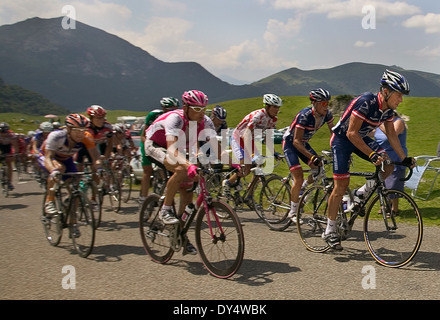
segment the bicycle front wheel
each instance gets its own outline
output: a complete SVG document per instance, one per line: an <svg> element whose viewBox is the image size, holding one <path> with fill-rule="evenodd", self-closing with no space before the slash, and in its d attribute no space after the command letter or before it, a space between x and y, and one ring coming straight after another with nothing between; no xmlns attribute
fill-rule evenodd
<svg viewBox="0 0 440 320"><path fill-rule="evenodd" d="M120 186L121 193L121 197L123 202L126 203L129 201L131 195L134 176L133 175L131 167L125 165L120 173L121 188Z"/></svg>
<svg viewBox="0 0 440 320"><path fill-rule="evenodd" d="M169 261L175 252L171 247L170 242L170 226L166 226L159 218L159 210L160 212L162 202L159 195L152 193L144 201L139 214L139 226L141 239L145 250L154 262L163 264Z"/></svg>
<svg viewBox="0 0 440 320"><path fill-rule="evenodd" d="M382 200L378 194L371 202L367 210L364 220L364 238L369 251L373 257L379 264L389 267L400 267L405 265L411 261L419 250L422 241L423 233L423 226L421 214L414 200L407 193L396 190L384 190ZM398 199L399 212L395 212L391 210L391 199Z"/></svg>
<svg viewBox="0 0 440 320"><path fill-rule="evenodd" d="M327 192L322 185L315 185L305 191L299 201L297 216L297 231L304 246L309 250L313 252L324 252L330 249L330 247L322 238L322 234L324 233L327 226L328 200L330 193Z"/></svg>
<svg viewBox="0 0 440 320"><path fill-rule="evenodd" d="M291 199L290 190L290 186L286 183L282 177L275 176L268 179L265 183L261 191L259 201L256 206L256 210L260 210L263 217L263 219L270 229L277 231L282 231L288 228L291 224L291 219L288 218L288 214L290 210L290 203Z"/></svg>
<svg viewBox="0 0 440 320"><path fill-rule="evenodd" d="M43 198L42 211L41 222L43 226L46 238L51 246L56 246L60 243L62 236L63 229L62 224L61 217L62 209L63 211L61 200L59 195L56 195L55 200L55 206L59 214L55 215L51 217L46 216L44 207L46 201L47 193L46 191Z"/></svg>
<svg viewBox="0 0 440 320"><path fill-rule="evenodd" d="M203 205L199 210L196 218L195 233L197 248L203 263L209 273L218 278L228 278L235 274L241 266L244 255L244 237L242 227L239 218L234 210L223 201L213 200L209 207L209 212L205 212Z"/></svg>
<svg viewBox="0 0 440 320"><path fill-rule="evenodd" d="M83 195L77 195L74 200L77 204L73 206L77 208L69 214L76 216L76 222L72 222L72 216L70 217L71 221L70 228L70 234L75 249L80 256L85 258L92 252L94 244L95 236L95 230L93 213L92 206L91 202ZM76 230L73 229L76 227Z"/></svg>

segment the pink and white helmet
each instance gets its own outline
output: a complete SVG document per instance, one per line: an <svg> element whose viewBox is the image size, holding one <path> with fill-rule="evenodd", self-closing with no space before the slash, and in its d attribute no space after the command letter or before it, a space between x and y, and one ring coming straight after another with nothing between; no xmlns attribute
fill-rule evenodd
<svg viewBox="0 0 440 320"><path fill-rule="evenodd" d="M196 90L191 90L183 93L182 98L183 103L190 106L206 106L208 103L208 97L202 91Z"/></svg>

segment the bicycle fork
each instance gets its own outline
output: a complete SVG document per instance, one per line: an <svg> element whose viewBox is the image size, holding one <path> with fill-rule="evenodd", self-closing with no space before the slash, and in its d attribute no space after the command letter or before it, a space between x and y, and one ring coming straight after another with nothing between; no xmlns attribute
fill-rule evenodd
<svg viewBox="0 0 440 320"><path fill-rule="evenodd" d="M379 192L380 209L381 211L385 226L388 232L389 231L393 231L398 229L394 215L391 209L391 204L388 200L388 198L384 197L382 192ZM392 223L391 227L388 222L388 218L390 218Z"/></svg>

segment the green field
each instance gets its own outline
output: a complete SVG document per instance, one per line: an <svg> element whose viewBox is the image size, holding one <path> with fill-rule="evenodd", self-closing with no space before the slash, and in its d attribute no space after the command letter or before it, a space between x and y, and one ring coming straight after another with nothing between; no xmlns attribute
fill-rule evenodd
<svg viewBox="0 0 440 320"><path fill-rule="evenodd" d="M406 97L398 109L399 112L409 117L408 126L408 137L407 144L410 156L427 155L435 155L440 138L440 98L420 98ZM243 117L252 111L262 107L262 97L228 101L220 103L228 112L228 127L235 127ZM425 225L440 225L440 177L433 192L427 201L417 200L418 205L421 208ZM280 110L277 128L282 128L289 125L298 111L309 105L308 97L283 96L283 105ZM0 121L5 121L9 123L13 131L25 133L30 130L34 130L38 127L35 121L44 121L45 117L35 117L19 114L0 114ZM325 125L313 138L310 143L316 151L329 149L329 143L330 133ZM117 117L125 115L140 116L147 115L143 112L137 112L116 110L107 112L109 122L115 122ZM353 171L374 171L374 166L354 155L354 164ZM353 177L350 186L354 188L364 183L362 179ZM277 173L284 176L288 174L287 165L283 165L276 169ZM422 183L420 189L422 195L430 183L428 174L427 180ZM276 145L276 151L282 152L281 145ZM340 115L335 115L335 124Z"/></svg>

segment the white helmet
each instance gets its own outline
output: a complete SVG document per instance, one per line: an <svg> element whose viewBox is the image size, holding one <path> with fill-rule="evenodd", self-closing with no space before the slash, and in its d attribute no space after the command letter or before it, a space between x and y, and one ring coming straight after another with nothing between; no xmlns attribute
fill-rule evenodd
<svg viewBox="0 0 440 320"><path fill-rule="evenodd" d="M42 122L39 127L39 129L43 132L49 132L53 131L53 127L52 123L45 121L47 122Z"/></svg>
<svg viewBox="0 0 440 320"><path fill-rule="evenodd" d="M281 98L274 94L265 94L263 97L263 103L266 105L272 105L280 107L282 106L282 102Z"/></svg>

